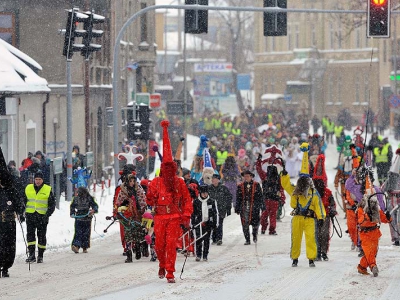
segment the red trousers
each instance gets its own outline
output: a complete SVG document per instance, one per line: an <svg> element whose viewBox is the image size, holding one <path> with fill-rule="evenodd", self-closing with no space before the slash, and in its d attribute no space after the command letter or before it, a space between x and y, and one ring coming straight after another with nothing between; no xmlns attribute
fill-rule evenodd
<svg viewBox="0 0 400 300"><path fill-rule="evenodd" d="M378 250L379 240L381 233L379 229L375 229L375 230L368 232L360 232L360 235L361 245L364 252L364 256L362 257L360 261L360 265L365 268L369 268L368 267L372 270L373 267L376 266L376 258Z"/></svg>
<svg viewBox="0 0 400 300"><path fill-rule="evenodd" d="M157 218L157 214L154 221L155 245L155 249L159 263L159 268L165 268L167 272L166 278L174 278L175 267L176 255L177 257L176 247L180 232L180 224L181 222L179 218L166 219L162 218Z"/></svg>
<svg viewBox="0 0 400 300"><path fill-rule="evenodd" d="M358 238L357 221L355 212L352 210L347 210L346 213L346 218L347 222L348 230L351 240L356 247L358 243Z"/></svg>
<svg viewBox="0 0 400 300"><path fill-rule="evenodd" d="M261 230L265 232L268 226L268 217L270 224L269 229L269 233L274 233L276 228L276 224L277 212L279 207L279 203L278 201L270 200L265 200L266 208L266 210L262 213L261 218Z"/></svg>

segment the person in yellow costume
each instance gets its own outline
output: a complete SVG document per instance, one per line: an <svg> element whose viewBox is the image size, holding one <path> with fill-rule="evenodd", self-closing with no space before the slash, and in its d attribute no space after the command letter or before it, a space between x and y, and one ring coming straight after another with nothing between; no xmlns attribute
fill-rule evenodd
<svg viewBox="0 0 400 300"><path fill-rule="evenodd" d="M309 174L308 155L309 147L308 143L302 143L299 149L303 152L303 156L300 176L295 187L290 181L290 177L284 167L281 173L281 183L284 189L291 197L290 204L293 209L294 209L291 214L293 217L291 224L292 228L291 241L291 251L292 267L297 267L298 263L298 259L300 255L302 238L304 232L306 245L306 255L309 260L309 267L315 267L314 261L317 256L317 229L318 223L322 223L326 216L325 210L320 197L314 186L311 178Z"/></svg>

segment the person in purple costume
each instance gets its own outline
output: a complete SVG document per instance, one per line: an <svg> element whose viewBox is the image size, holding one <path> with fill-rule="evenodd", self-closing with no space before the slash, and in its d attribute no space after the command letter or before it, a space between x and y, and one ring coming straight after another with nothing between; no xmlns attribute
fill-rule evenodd
<svg viewBox="0 0 400 300"><path fill-rule="evenodd" d="M222 166L221 171L223 179L224 184L232 195L232 199L233 207L235 207L236 203L237 179L241 179L241 175L240 174L241 172L235 160L234 156L230 155L229 154L225 162Z"/></svg>

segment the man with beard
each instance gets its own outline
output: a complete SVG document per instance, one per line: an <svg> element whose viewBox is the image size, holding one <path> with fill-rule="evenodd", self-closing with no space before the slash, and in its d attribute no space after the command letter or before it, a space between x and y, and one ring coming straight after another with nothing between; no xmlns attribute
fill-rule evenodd
<svg viewBox="0 0 400 300"><path fill-rule="evenodd" d="M23 215L25 207L24 200L13 186L13 182L12 175L7 171L7 167L0 147L0 277L9 277L8 271L14 263L16 251L16 226L15 217L17 214L21 223L25 220Z"/></svg>
<svg viewBox="0 0 400 300"><path fill-rule="evenodd" d="M248 170L240 174L244 177L244 181L239 186L238 184L235 211L241 218L242 227L245 239L245 245L250 245L250 231L249 227L252 226L253 243L257 243L258 228L260 221L260 213L265 210L265 203L263 200L262 189L259 183L253 180L255 174Z"/></svg>
<svg viewBox="0 0 400 300"><path fill-rule="evenodd" d="M299 147L303 154L302 164L299 178L296 186L291 184L289 175L285 169L281 172L281 182L284 189L291 197L290 205L294 209L291 214L293 216L292 223L291 249L292 267L297 267L298 263L298 258L301 252L301 243L304 232L306 245L306 253L310 267L315 267L314 261L317 256L317 240L316 233L317 223L322 226L323 221L325 218L325 210L319 196L315 189L309 174L308 155L309 147L308 143L304 143Z"/></svg>
<svg viewBox="0 0 400 300"><path fill-rule="evenodd" d="M148 187L147 204L153 207L155 212L154 221L154 230L156 238L155 247L159 262L159 278L167 278L168 283L176 283L174 278L176 255L176 245L179 235L181 223L188 229L190 226L190 217L193 211L192 200L184 180L176 175L177 171L177 165L173 160L171 146L168 133L169 122L164 120L160 123L163 128L163 158L160 171L160 176L153 179Z"/></svg>

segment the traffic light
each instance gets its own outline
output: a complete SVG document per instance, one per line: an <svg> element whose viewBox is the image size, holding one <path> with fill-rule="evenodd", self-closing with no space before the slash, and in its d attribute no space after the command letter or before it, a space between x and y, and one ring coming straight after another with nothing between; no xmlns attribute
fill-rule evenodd
<svg viewBox="0 0 400 300"><path fill-rule="evenodd" d="M145 140L149 140L151 132L151 122L150 113L153 111L146 105L139 105L138 108L138 119L141 124L140 130L142 135L141 134L141 139Z"/></svg>
<svg viewBox="0 0 400 300"><path fill-rule="evenodd" d="M65 37L63 51L63 56L66 56L67 60L71 60L74 52L80 51L84 48L84 44L75 44L75 37L82 37L86 35L86 30L80 30L76 29L77 23L85 21L88 17L88 16L79 12L77 8L73 8L75 9L68 10L68 16L66 28L60 31L65 34Z"/></svg>
<svg viewBox="0 0 400 300"><path fill-rule="evenodd" d="M264 36L287 36L287 12L264 12ZM263 7L270 7L287 8L287 0L264 0L264 4Z"/></svg>
<svg viewBox="0 0 400 300"><path fill-rule="evenodd" d="M208 33L208 11L206 10L185 10L185 33L197 34ZM185 0L185 4L188 5L201 5L208 6L208 0Z"/></svg>
<svg viewBox="0 0 400 300"><path fill-rule="evenodd" d="M92 39L101 37L103 34L103 30L99 30L93 29L93 24L97 24L104 23L105 19L105 17L100 15L95 14L91 12L85 12L85 13L88 17L84 22L84 29L86 33L83 38L83 43L84 47L81 51L81 55L85 57L86 60L89 60L89 58L92 52L99 51L101 50L101 45L91 43Z"/></svg>
<svg viewBox="0 0 400 300"><path fill-rule="evenodd" d="M386 38L390 36L390 0L368 0L368 14L367 33L367 37L382 37Z"/></svg>

